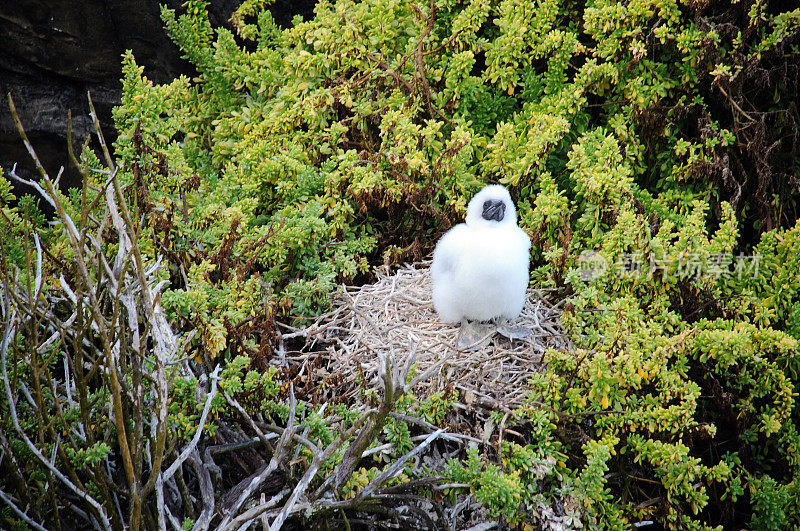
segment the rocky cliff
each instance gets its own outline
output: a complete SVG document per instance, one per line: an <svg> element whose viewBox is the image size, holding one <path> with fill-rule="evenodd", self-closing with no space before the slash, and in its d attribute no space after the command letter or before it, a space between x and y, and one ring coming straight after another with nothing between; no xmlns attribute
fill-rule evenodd
<svg viewBox="0 0 800 531"><path fill-rule="evenodd" d="M91 129L86 94L90 90L105 132L112 138L111 108L120 100L120 57L125 49L132 49L139 64L144 66L148 77L157 82L165 82L182 73L192 74L191 66L180 58L180 52L165 33L159 14L159 3L179 10L182 0L18 0L0 3L0 92L4 96L0 106L0 166L9 171L17 161L19 175L33 176L34 169L17 134L5 98L11 92L25 128L46 168L55 175L66 160L67 111L72 110L75 141L82 141ZM299 2L283 1L273 6L273 13L279 24L288 25L294 15L313 16L313 1L304 0ZM235 0L210 0L210 13L214 26L225 25L239 1ZM78 184L76 173L68 168L63 181L69 186Z"/></svg>

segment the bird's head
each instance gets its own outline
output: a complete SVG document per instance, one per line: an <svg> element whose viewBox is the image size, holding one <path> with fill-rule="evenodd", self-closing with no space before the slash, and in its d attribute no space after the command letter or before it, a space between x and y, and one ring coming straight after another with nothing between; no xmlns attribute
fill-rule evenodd
<svg viewBox="0 0 800 531"><path fill-rule="evenodd" d="M507 189L500 185L487 185L469 201L465 223L471 227L484 227L516 225L516 210Z"/></svg>

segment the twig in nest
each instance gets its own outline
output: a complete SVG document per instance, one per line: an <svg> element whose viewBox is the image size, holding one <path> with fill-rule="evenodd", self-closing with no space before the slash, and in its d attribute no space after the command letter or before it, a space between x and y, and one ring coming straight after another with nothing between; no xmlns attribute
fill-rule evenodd
<svg viewBox="0 0 800 531"><path fill-rule="evenodd" d="M523 312L512 324L530 329L529 337L512 341L495 336L488 346L469 352L458 351L454 345L458 328L440 322L431 302L431 283L427 263L404 266L393 274L379 269L377 283L346 289L338 298L336 307L329 313L321 316L306 329L292 331L292 335L305 336L309 342L318 341L328 344L332 354L324 356L326 374L337 375L335 391L330 388L331 380L326 380L326 391L332 396L344 397L353 396L358 388L358 374L378 379L381 370L380 355L394 355L400 364L412 360L416 364L415 377L403 387L419 396L429 396L444 389L457 387L465 393L488 396L508 409L521 405L528 390L530 376L541 369L541 354L548 348L572 349L568 336L564 335L559 321L560 313L546 300L539 298L540 290L530 290Z"/></svg>

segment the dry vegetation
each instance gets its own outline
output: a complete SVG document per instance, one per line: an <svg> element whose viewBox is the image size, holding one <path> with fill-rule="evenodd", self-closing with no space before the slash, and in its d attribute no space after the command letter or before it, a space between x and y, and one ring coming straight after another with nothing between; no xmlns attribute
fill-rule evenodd
<svg viewBox="0 0 800 531"><path fill-rule="evenodd" d="M570 349L571 344L559 323L559 310L547 299L555 297L553 292L531 289L521 315L511 323L531 331L527 337L511 340L495 332L494 326L486 327L486 345L460 350L455 347L458 327L441 323L433 309L428 262L402 266L391 275L387 267L378 271L376 282L357 287L344 288L335 298L333 310L320 316L312 325L298 330L281 324L291 332L281 334L282 341L302 337L307 341L299 356L283 354L285 362L300 372L294 379L295 386L314 396L315 401L339 399L346 402L357 393L362 381L376 381L381 357L393 357L397 363L415 365L415 374L408 386L418 396L430 396L437 392L456 390L467 402L456 407L483 405L493 410L508 412L524 403L530 388L528 384L531 375L541 369L543 354L547 348Z"/></svg>

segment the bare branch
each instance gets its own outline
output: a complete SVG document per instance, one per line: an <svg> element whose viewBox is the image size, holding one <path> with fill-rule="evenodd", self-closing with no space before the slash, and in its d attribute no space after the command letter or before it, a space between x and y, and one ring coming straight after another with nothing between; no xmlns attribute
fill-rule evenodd
<svg viewBox="0 0 800 531"><path fill-rule="evenodd" d="M27 524L35 529L42 531L46 531L46 529L36 522L29 517L25 512L18 508L11 498L4 492L0 488L0 497L18 516L24 520Z"/></svg>
<svg viewBox="0 0 800 531"><path fill-rule="evenodd" d="M49 179L47 172L44 168L27 136L20 120L10 92L7 95L7 99L14 122L18 132L26 148L42 178Z"/></svg>
<svg viewBox="0 0 800 531"><path fill-rule="evenodd" d="M167 482L176 471L196 448L203 430L204 425L210 409L211 403L217 391L217 384L219 377L220 366L218 365L209 376L211 381L211 388L207 396L203 411L198 422L198 427L194 435L192 440L184 449L179 456L166 471L162 474L162 481Z"/></svg>
<svg viewBox="0 0 800 531"><path fill-rule="evenodd" d="M388 415L393 409L397 399L405 393L404 383L415 354L413 350L406 364L401 368L395 367L392 357L379 352L379 379L383 381L384 390L383 399L375 416L368 423L345 452L342 460L331 475L333 489L338 490L348 480L365 450L374 440L375 436L383 426ZM315 499L319 498L323 488L327 486L327 480L315 493Z"/></svg>
<svg viewBox="0 0 800 531"><path fill-rule="evenodd" d="M304 493L319 470L320 466L325 462L357 431L362 427L376 411L371 409L365 412L349 429L339 435L336 440L330 443L323 452L315 455L311 463L301 479L296 486L288 500L271 525L269 529L279 529L285 520L293 510L299 499ZM238 529L241 525L258 518L272 507L272 505L262 504L250 509L232 521L226 529Z"/></svg>
<svg viewBox="0 0 800 531"><path fill-rule="evenodd" d="M232 505L220 525L219 529L225 529L229 528L232 519L246 501L278 467L285 459L288 454L288 443L296 430L294 423L296 404L293 385L290 385L290 408L286 427L279 439L272 457L268 465L251 478L250 482ZM266 442L266 437L261 438ZM258 433L262 435L259 429Z"/></svg>
<svg viewBox="0 0 800 531"><path fill-rule="evenodd" d="M193 467L197 475L203 503L203 509L194 526L192 531L204 531L208 528L214 513L214 493L209 471L204 465L196 448L194 448L189 455L188 460Z"/></svg>
<svg viewBox="0 0 800 531"><path fill-rule="evenodd" d="M94 128L102 149L108 168L113 171L116 167L108 149L104 136L102 132L97 114L94 107L90 92L87 90L87 97L90 110L90 115L92 119Z"/></svg>
<svg viewBox="0 0 800 531"><path fill-rule="evenodd" d="M4 388L13 426L28 448L45 467L60 481L80 498L84 500L94 509L104 528L111 529L111 524L101 504L88 493L79 488L46 458L39 449L28 437L20 425L16 409L16 402L10 387L10 382L7 372L7 354L10 341L15 334L16 328L13 324L15 316L14 308L6 308L4 312L7 317L2 338L0 342L0 363L2 372Z"/></svg>
<svg viewBox="0 0 800 531"><path fill-rule="evenodd" d="M431 434L419 445L396 461L379 475L363 489L358 493L357 498L362 499L368 497L374 493L376 489L380 487L389 479L398 473L407 460L419 454L425 449L438 437L446 430L440 429Z"/></svg>
<svg viewBox="0 0 800 531"><path fill-rule="evenodd" d="M267 436L261 431L252 418L236 400L223 390L222 392L227 401L231 405L240 413L250 426L256 433L258 437L265 445L269 445Z"/></svg>

